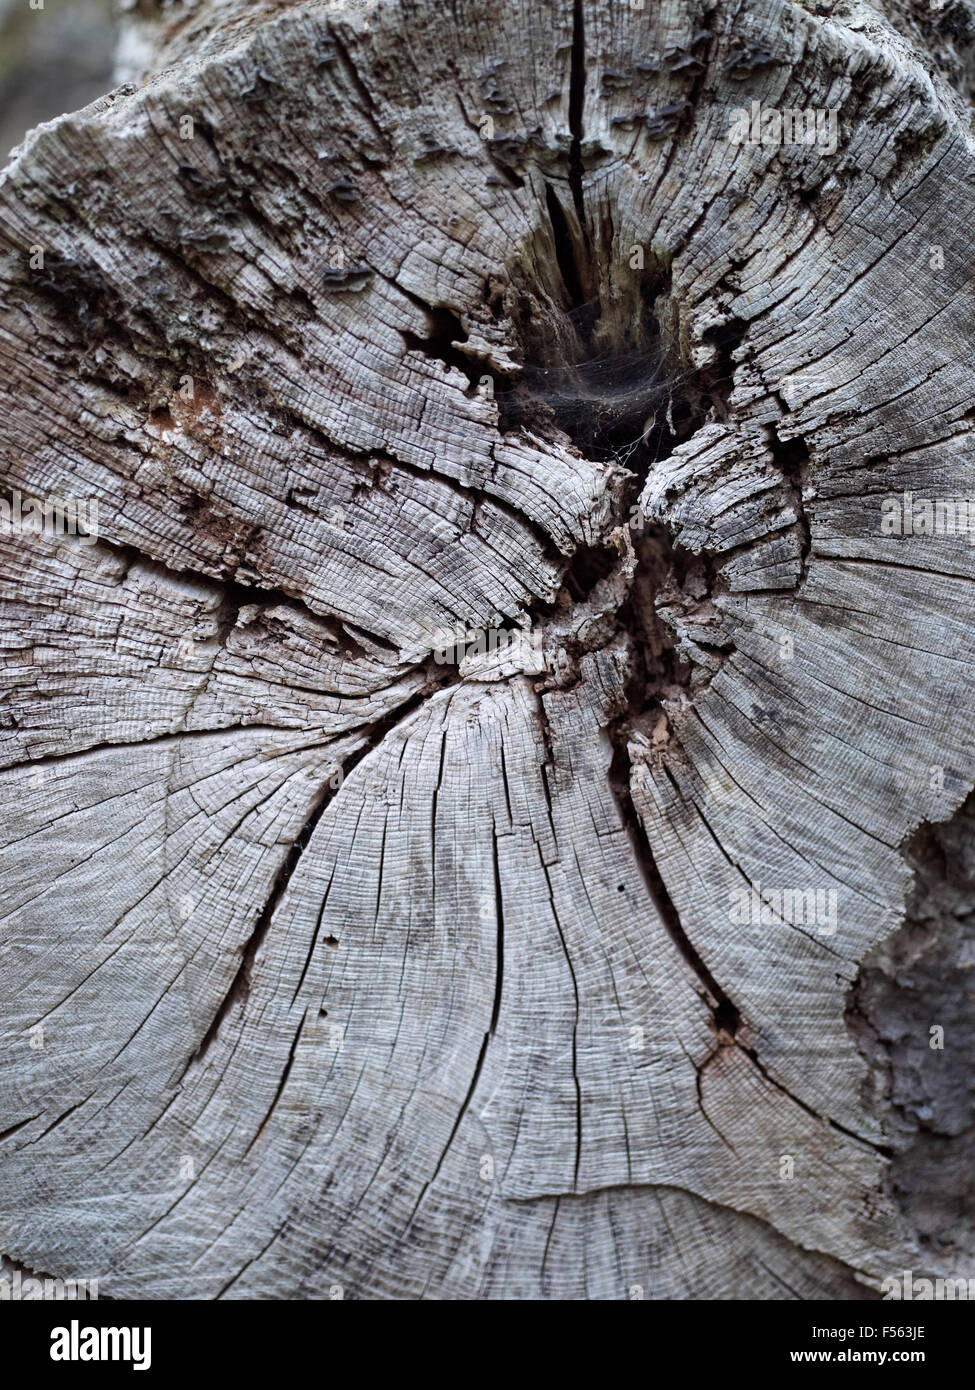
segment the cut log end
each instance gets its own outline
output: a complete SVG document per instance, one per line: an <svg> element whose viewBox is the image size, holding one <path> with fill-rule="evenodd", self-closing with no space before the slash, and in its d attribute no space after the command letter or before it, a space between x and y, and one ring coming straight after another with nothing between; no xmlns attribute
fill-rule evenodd
<svg viewBox="0 0 975 1390"><path fill-rule="evenodd" d="M901 1268L951 1275L970 1259L968 937L975 511L957 512L975 461L965 218L974 194L962 41L938 46L946 77L924 71L925 26L904 12L788 5L608 7L593 0L496 8L464 4L200 5L190 15L129 18L126 88L31 135L0 181L4 454L2 780L6 783L5 1046L0 1051L3 1249L22 1277L95 1278L111 1297L863 1298ZM951 1174L931 1197L933 1164Z"/></svg>

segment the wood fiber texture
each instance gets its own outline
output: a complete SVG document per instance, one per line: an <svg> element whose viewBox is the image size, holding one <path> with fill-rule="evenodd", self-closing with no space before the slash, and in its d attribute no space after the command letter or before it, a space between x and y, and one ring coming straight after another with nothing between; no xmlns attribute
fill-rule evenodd
<svg viewBox="0 0 975 1390"><path fill-rule="evenodd" d="M33 132L0 179L0 382L5 495L97 501L98 538L7 533L2 547L3 1043L0 1049L0 1249L15 1262L126 1298L857 1298L903 1267L949 1274L964 1254L913 1221L890 1178L896 1139L865 1054L860 965L902 926L913 874L903 846L924 822L946 822L975 784L975 554L968 534L885 534L884 499L967 498L975 457L972 343L975 156L963 41L938 55L905 9L785 2L392 3L209 4L134 18L122 49L132 80L108 98ZM837 144L732 143L735 110L835 112ZM928 1050L926 1010L914 1010L922 1066L965 1069L957 1029ZM437 659L462 631L462 661Z"/></svg>

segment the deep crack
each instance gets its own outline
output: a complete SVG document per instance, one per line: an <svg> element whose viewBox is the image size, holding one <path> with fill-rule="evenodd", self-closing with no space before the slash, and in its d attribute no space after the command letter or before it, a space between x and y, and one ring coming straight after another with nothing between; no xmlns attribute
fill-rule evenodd
<svg viewBox="0 0 975 1390"><path fill-rule="evenodd" d="M618 722L610 731L614 749L609 778L622 822L629 838L635 860L640 869L649 895L661 920L682 956L704 986L718 1041L733 1042L741 1021L740 1011L714 977L684 930L679 913L659 871L647 833L633 800L630 784L631 763L626 740L626 721Z"/></svg>
<svg viewBox="0 0 975 1390"><path fill-rule="evenodd" d="M291 845L275 876L263 908L242 951L237 970L196 1050L188 1060L179 1079L184 1075L190 1066L202 1060L234 1005L247 998L256 957L266 937L274 914L299 864L301 857L322 817L352 770L379 745L389 732L417 709L432 691L433 687L417 692L401 705L367 727L363 744L345 759L342 766L343 781L335 788L330 777L324 781L310 813ZM439 685L446 684L451 676L447 672L439 674Z"/></svg>

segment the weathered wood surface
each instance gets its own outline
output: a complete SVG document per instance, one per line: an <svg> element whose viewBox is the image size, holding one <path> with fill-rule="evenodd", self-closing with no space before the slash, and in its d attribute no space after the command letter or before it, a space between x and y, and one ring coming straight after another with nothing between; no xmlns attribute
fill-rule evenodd
<svg viewBox="0 0 975 1390"><path fill-rule="evenodd" d="M546 3L215 5L128 32L129 87L30 136L0 181L5 488L98 500L99 541L14 535L3 539L4 1042L0 1054L0 1249L25 1265L127 1297L857 1297L900 1268L953 1270L964 1250L922 1248L888 1181L892 1139L846 1015L861 961L902 922L911 876L901 846L922 822L949 818L975 782L975 554L967 536L883 535L885 496L967 497L975 455L970 357L975 166L963 61L939 77L918 30L865 6ZM838 112L838 148L730 144L731 112L751 104ZM734 891L819 891L836 919L734 921ZM450 665L432 656L456 629L526 628L523 645ZM958 1065L950 1029L935 1065Z"/></svg>

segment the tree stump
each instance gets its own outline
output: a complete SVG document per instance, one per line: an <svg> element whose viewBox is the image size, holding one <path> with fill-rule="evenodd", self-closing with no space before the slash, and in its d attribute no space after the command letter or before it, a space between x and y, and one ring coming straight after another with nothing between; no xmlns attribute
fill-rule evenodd
<svg viewBox="0 0 975 1390"><path fill-rule="evenodd" d="M28 1269L87 1279L115 1298L870 1298L901 1268L949 1274L974 1253L941 1212L922 1221L904 1193L932 1153L916 1141L928 1090L955 1104L938 1161L970 1139L971 1008L940 917L904 913L918 865L938 877L934 825L956 815L975 781L971 533L943 499L967 499L975 456L970 239L975 193L966 31L893 4L697 3L298 3L211 3L135 16L122 49L132 81L102 101L32 132L0 182L4 455L9 513L33 499L82 499L84 527L4 526L2 738L6 816L0 1245ZM921 932L928 992L898 993L907 931Z"/></svg>

